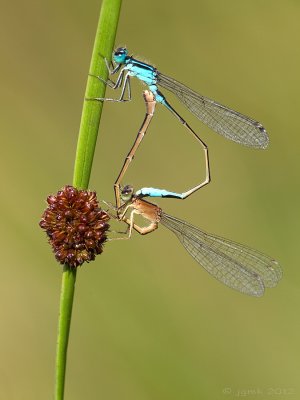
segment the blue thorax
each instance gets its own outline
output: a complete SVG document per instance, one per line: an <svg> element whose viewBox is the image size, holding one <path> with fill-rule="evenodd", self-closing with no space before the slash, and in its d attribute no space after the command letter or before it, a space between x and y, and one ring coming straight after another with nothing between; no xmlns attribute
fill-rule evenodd
<svg viewBox="0 0 300 400"><path fill-rule="evenodd" d="M154 95L157 102L165 104L165 98L160 92L157 87L157 70L152 66L136 59L131 56L128 56L128 50L125 48L117 48L113 54L113 61L118 64L122 64L124 65L123 69L127 70L129 75L137 78L143 82L147 85Z"/></svg>

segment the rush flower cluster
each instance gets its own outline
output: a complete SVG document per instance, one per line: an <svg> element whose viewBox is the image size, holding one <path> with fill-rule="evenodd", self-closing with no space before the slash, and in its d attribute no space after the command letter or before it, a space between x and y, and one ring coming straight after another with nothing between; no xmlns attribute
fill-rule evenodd
<svg viewBox="0 0 300 400"><path fill-rule="evenodd" d="M71 186L66 186L56 194L48 196L47 201L48 205L42 216L39 224L42 229L46 231L57 261L68 266L75 268L86 262L94 260L96 256L103 252L103 245L107 238L106 233L109 228L108 222L110 218L108 214L99 207L98 201L95 192L83 190L79 190Z"/></svg>

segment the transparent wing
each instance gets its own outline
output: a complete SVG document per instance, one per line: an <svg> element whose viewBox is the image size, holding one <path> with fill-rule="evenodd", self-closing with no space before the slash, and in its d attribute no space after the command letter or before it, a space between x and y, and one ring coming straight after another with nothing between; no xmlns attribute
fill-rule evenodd
<svg viewBox="0 0 300 400"><path fill-rule="evenodd" d="M249 295L258 297L263 295L265 287L273 287L278 283L282 276L282 270L278 263L273 259L259 252L248 247L223 238L206 233L184 221L178 219L162 212L160 223L175 233L179 240L194 259L219 281L232 288Z"/></svg>
<svg viewBox="0 0 300 400"><path fill-rule="evenodd" d="M209 127L226 138L241 144L252 147L265 149L268 146L269 140L266 130L260 123L240 113L230 109L212 100L197 93L174 79L157 72L157 84L162 86L176 95L179 99L192 113Z"/></svg>

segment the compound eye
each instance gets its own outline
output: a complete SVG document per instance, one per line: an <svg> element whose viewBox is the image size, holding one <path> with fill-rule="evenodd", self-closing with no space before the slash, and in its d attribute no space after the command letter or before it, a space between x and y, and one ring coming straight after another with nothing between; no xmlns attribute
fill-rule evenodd
<svg viewBox="0 0 300 400"><path fill-rule="evenodd" d="M114 53L115 56L120 56L127 55L127 49L123 47L119 47L121 48L117 48Z"/></svg>
<svg viewBox="0 0 300 400"><path fill-rule="evenodd" d="M133 187L131 185L127 185L122 189L121 194L121 198L126 201L130 200L132 198L133 194Z"/></svg>

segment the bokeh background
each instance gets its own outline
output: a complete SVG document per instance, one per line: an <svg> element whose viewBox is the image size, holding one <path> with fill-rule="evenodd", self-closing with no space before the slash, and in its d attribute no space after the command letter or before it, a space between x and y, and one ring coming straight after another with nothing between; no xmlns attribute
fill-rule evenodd
<svg viewBox="0 0 300 400"><path fill-rule="evenodd" d="M165 211L204 229L261 250L279 260L285 274L277 288L268 290L263 298L250 298L223 286L198 266L180 245L176 237L162 227L151 235L144 237L135 234L132 240L108 243L102 256L78 271L69 350L65 399L147 400L154 399L231 399L236 397L290 399L300 399L299 367L300 298L299 245L299 153L300 139L299 112L299 73L300 69L299 36L300 2L291 0L164 1L154 0L150 2L124 1L115 45L126 45L132 53L152 63L162 71L202 93L263 122L270 135L270 147L265 151L255 151L227 141L204 126L169 94L168 99L202 136L210 148L212 183L186 201L162 200L158 202ZM30 0L26 2L4 2L0 18L1 50L1 204L0 355L0 399L50 399L53 395L55 349L61 275L61 268L54 260L38 222L45 206L45 197L71 182L80 116L94 36L101 3L97 1L83 2L60 1L44 2ZM154 186L182 191L199 181L199 147L170 113L159 105L151 128L126 177L135 187ZM144 113L141 84L132 81L134 102L123 104L105 104L90 187L98 192L100 198L113 201L113 183L141 123Z"/></svg>

